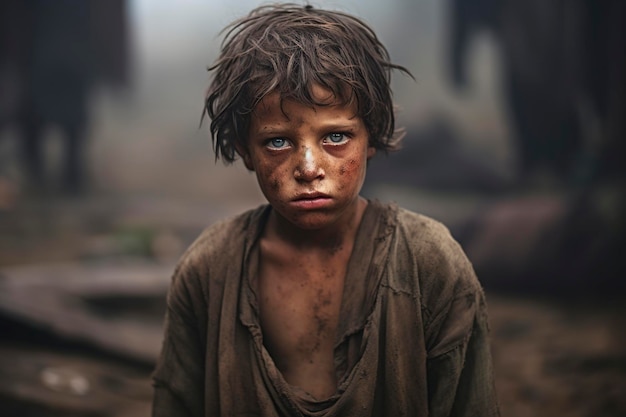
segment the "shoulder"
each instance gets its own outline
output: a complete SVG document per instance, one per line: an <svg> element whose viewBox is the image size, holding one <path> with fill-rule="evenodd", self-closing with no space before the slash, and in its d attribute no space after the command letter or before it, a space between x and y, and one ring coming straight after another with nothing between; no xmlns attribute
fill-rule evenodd
<svg viewBox="0 0 626 417"><path fill-rule="evenodd" d="M413 270L412 279L417 281L417 285L422 305L429 317L435 315L440 309L457 297L461 297L465 294L476 294L482 291L471 264L459 243L455 240L446 226L440 222L424 215L400 208L397 213L396 239L398 248L398 253L409 261Z"/></svg>
<svg viewBox="0 0 626 417"><path fill-rule="evenodd" d="M258 207L220 221L206 228L190 246L182 257L181 261L191 261L199 257L214 256L222 256L226 253L234 252L241 249L237 244L243 242L251 228L257 226L262 214L267 206L263 205Z"/></svg>
<svg viewBox="0 0 626 417"><path fill-rule="evenodd" d="M236 259L241 259L243 254L246 240L252 232L259 225L267 206L263 205L256 208L220 221L206 228L182 255L176 267L172 284L174 285L179 281L186 281L187 285L199 280L203 281L207 277L215 277L220 271L236 263Z"/></svg>
<svg viewBox="0 0 626 417"><path fill-rule="evenodd" d="M397 238L405 245L412 255L417 257L422 267L430 269L435 268L441 264L450 264L459 267L467 267L467 259L459 243L454 239L449 230L444 224L427 216L401 208L399 208L397 214Z"/></svg>

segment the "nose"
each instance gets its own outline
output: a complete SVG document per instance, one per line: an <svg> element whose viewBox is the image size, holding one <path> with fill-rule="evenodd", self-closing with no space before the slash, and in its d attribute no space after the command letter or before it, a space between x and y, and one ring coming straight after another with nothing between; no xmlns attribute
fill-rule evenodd
<svg viewBox="0 0 626 417"><path fill-rule="evenodd" d="M318 179L322 179L325 177L325 173L321 163L323 157L307 146L305 146L300 150L297 164L294 171L294 178L299 181L308 182Z"/></svg>

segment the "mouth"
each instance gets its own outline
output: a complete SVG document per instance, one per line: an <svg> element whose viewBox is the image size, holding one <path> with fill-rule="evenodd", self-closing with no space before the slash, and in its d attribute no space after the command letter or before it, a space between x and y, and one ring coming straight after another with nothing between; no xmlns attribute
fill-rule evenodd
<svg viewBox="0 0 626 417"><path fill-rule="evenodd" d="M323 208L327 206L332 202L332 198L328 195L323 193L313 192L315 193L305 193L297 195L291 202L292 205L298 208L305 209L314 209Z"/></svg>
<svg viewBox="0 0 626 417"><path fill-rule="evenodd" d="M296 196L293 200L294 201L312 200L321 199L330 199L330 196L327 195L323 193L317 192L314 192L310 193L303 193Z"/></svg>

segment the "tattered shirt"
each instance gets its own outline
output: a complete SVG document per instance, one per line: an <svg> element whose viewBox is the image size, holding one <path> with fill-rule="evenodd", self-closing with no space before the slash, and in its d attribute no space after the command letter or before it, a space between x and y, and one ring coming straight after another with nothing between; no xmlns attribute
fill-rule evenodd
<svg viewBox="0 0 626 417"><path fill-rule="evenodd" d="M484 294L471 265L460 247L443 225L427 217L391 205L370 201L361 220L347 270L334 351L338 388L331 398L318 400L285 380L264 346L258 306L253 284L258 268L259 240L271 209L265 205L208 228L184 254L175 271L168 296L164 343L153 377L154 387L153 416L257 416L261 417L410 416L418 417L461 416L489 417L498 415L488 337L488 322Z"/></svg>

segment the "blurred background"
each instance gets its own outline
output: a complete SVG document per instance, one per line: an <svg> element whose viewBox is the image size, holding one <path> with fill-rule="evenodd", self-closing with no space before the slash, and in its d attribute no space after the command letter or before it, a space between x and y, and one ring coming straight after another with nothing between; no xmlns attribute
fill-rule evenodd
<svg viewBox="0 0 626 417"><path fill-rule="evenodd" d="M160 348L165 293L177 258L207 224L265 202L253 177L239 162L229 168L213 160L207 124L198 127L208 78L206 68L217 57L221 28L263 2L252 0L225 3L211 0L3 0L0 4L0 356L0 416L149 416L151 390L149 375ZM393 82L399 125L407 129L403 150L390 155L378 155L371 161L363 195L391 201L444 222L466 250L488 294L497 389L503 416L626 416L626 352L624 288L624 157L626 77L626 4L618 0L442 0L327 0L311 4L359 15L376 30L395 62L407 67L417 80L397 74Z"/></svg>

